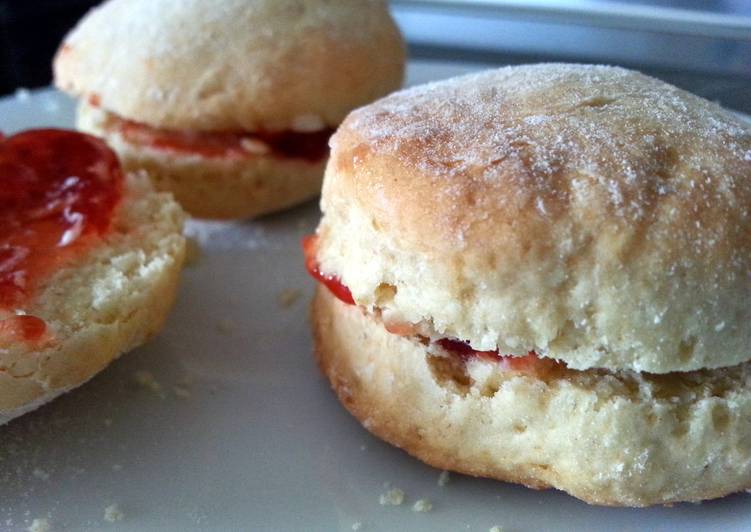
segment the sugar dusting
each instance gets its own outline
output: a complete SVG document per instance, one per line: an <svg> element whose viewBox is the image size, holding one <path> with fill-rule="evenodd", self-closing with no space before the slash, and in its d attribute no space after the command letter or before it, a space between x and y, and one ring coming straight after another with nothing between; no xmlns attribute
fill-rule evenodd
<svg viewBox="0 0 751 532"><path fill-rule="evenodd" d="M597 219L615 219L625 223L649 223L657 217L670 218L663 206L670 204L685 211L690 204L704 212L723 213L740 198L751 198L751 128L734 115L715 104L660 81L626 69L591 65L544 64L521 67L508 67L407 89L352 113L342 129L356 134L358 149L352 149L351 163L355 168L367 159L362 146L379 155L395 156L405 166L430 179L443 215L460 243L479 214L465 213L467 204L482 205L484 214L493 208L513 215L534 211L541 219L555 219L564 213ZM693 240L698 254L720 241L728 228L713 224L686 230L685 238ZM341 134L332 139L335 151Z"/></svg>

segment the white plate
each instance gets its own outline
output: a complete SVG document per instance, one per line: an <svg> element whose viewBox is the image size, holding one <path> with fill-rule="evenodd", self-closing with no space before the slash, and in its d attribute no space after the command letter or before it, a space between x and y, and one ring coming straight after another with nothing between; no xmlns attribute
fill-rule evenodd
<svg viewBox="0 0 751 532"><path fill-rule="evenodd" d="M439 473L369 435L338 403L314 364L306 311L314 283L305 274L298 239L315 227L319 212L315 203L252 223L191 223L188 230L204 245L201 259L186 270L178 302L163 333L146 346L127 355L83 387L0 429L0 530L23 530L35 518L47 518L54 530L349 530L359 521L365 530L485 531L498 524L508 531L543 530L739 530L751 528L751 506L745 493L703 504L641 510L590 507L558 491L537 492L518 486L454 475L446 487L437 486ZM72 102L54 91L46 90L0 100L0 129L10 132L32 126L72 126ZM473 67L431 63L411 64L408 78L413 83L455 75ZM386 483L404 490L408 500L400 507L384 507L378 503ZM137 371L151 371L161 388L158 392L134 382ZM104 519L104 509L115 502L124 514L124 519L111 524ZM414 513L411 505L421 497L434 503L430 513ZM287 307L279 303L281 293L298 290L302 297Z"/></svg>

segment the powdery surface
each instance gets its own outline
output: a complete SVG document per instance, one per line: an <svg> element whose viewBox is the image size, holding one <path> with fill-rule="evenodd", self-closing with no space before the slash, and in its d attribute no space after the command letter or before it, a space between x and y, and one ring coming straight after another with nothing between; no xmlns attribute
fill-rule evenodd
<svg viewBox="0 0 751 532"><path fill-rule="evenodd" d="M524 68L510 67L454 78L447 82L436 82L404 90L356 112L347 119L347 128L354 129L375 152L396 154L405 164L414 165L436 178L436 193L462 198L466 188L457 175L469 175L474 180L521 180L511 189L526 197L507 196L500 200L516 207L532 198L539 213L546 216L548 198L566 202L577 196L594 196L603 191L617 215L636 220L646 215L656 192L657 196L691 192L694 188L707 189L702 202L709 205L720 194L730 194L737 186L748 187L747 183L737 183L732 174L708 176L706 162L716 155L726 156L738 169L749 166L751 129L735 115L712 103L660 81L626 69L591 65L542 64ZM666 179L654 164L671 155L660 151L665 139L684 138L702 152L680 162L690 171L705 175L705 180L686 183ZM570 189L560 187L555 177L562 167L575 167L593 181L572 181ZM529 165L535 171L509 174L500 163L510 157ZM642 122L654 125L654 131L627 128L636 108L643 113ZM635 155L638 149L655 155L653 164ZM624 176L620 179L610 179L606 176Z"/></svg>

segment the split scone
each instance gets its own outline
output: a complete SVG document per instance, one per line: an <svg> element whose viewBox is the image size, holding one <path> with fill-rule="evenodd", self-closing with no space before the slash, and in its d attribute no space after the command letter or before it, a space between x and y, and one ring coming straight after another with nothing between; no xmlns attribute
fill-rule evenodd
<svg viewBox="0 0 751 532"><path fill-rule="evenodd" d="M102 140L78 132L48 129L26 131L0 140L0 342L0 424L22 414L87 381L120 354L135 347L160 330L175 297L186 244L181 232L184 213L169 194L155 192L146 175L123 173L116 156Z"/></svg>
<svg viewBox="0 0 751 532"><path fill-rule="evenodd" d="M435 467L543 488L555 487L593 504L637 506L714 498L751 486L751 128L715 104L637 72L605 66L543 64L499 69L402 91L351 113L334 136L321 199L323 216L316 234L305 241L308 270L321 282L311 310L317 357L342 402L368 430Z"/></svg>
<svg viewBox="0 0 751 532"><path fill-rule="evenodd" d="M158 189L170 191L192 215L211 218L245 218L280 210L318 195L328 152L328 138L349 111L401 87L406 47L384 0L226 0L218 3L201 0L109 0L87 14L63 41L54 61L55 85L80 99L77 128L102 137L117 151L127 169L147 169Z"/></svg>

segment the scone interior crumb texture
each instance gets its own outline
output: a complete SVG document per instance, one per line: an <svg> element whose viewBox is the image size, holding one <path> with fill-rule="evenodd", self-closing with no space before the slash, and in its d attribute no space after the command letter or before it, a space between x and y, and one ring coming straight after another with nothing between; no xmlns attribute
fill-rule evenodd
<svg viewBox="0 0 751 532"><path fill-rule="evenodd" d="M0 422L5 422L86 381L122 353L139 345L160 330L175 297L185 246L182 234L183 212L170 195L155 193L146 175L131 174L126 177L124 195L114 215L111 228L103 238L76 260L47 279L24 309L26 313L42 318L47 324L53 341L38 348L22 343L13 344L0 351Z"/></svg>
<svg viewBox="0 0 751 532"><path fill-rule="evenodd" d="M751 353L751 284L748 277L751 270L751 127L741 119L710 102L640 73L613 67L545 64L493 70L404 90L351 113L334 136L323 189L318 259L324 272L340 277L359 304L387 312L395 320L422 325L437 335L469 341L474 348L521 355L531 350L579 369L605 367L662 373L732 365L746 361Z"/></svg>
<svg viewBox="0 0 751 532"><path fill-rule="evenodd" d="M349 287L356 304L348 306L320 285L312 308L317 357L343 404L372 432L438 468L526 484L534 488L557 487L593 504L638 506L709 499L751 487L751 282L751 245L748 227L751 203L751 127L741 119L714 104L642 74L614 67L546 64L499 69L405 90L351 113L334 137L324 183L316 257L321 272ZM441 338L468 342L475 350L522 356L533 350L545 363L523 370L485 356L447 357L430 349Z"/></svg>

